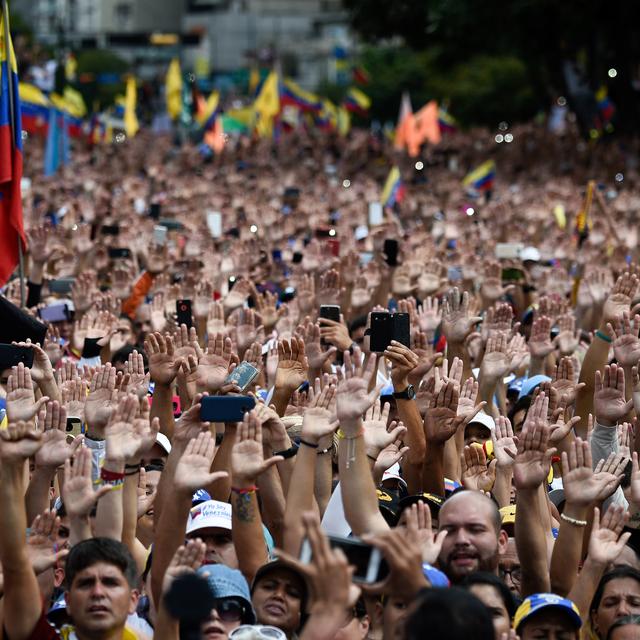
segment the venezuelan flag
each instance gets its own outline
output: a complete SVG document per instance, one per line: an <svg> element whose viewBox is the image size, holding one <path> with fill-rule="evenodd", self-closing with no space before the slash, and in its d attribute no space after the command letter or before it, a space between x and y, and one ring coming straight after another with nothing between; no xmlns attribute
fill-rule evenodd
<svg viewBox="0 0 640 640"><path fill-rule="evenodd" d="M19 89L22 124L23 129L31 134L46 134L48 126L48 122L50 102L46 95L38 88L34 85L26 83L19 83Z"/></svg>
<svg viewBox="0 0 640 640"><path fill-rule="evenodd" d="M298 107L301 111L306 112L318 113L322 108L322 100L316 95L303 89L296 83L290 79L284 79L280 86L280 103L282 107L289 105Z"/></svg>
<svg viewBox="0 0 640 640"><path fill-rule="evenodd" d="M445 132L450 133L457 131L457 124L454 118L450 115L446 109L440 107L438 114L438 122L441 132Z"/></svg>
<svg viewBox="0 0 640 640"><path fill-rule="evenodd" d="M463 186L470 187L480 191L492 189L496 168L493 159L485 162L467 174L463 180Z"/></svg>
<svg viewBox="0 0 640 640"><path fill-rule="evenodd" d="M394 165L391 169L386 180L380 199L384 207L393 207L396 203L400 203L404 197L404 187L398 167Z"/></svg>
<svg viewBox="0 0 640 640"><path fill-rule="evenodd" d="M362 115L366 115L371 105L371 99L363 92L359 88L352 87L347 93L346 97L343 103L344 107L350 111Z"/></svg>
<svg viewBox="0 0 640 640"><path fill-rule="evenodd" d="M23 162L21 136L22 132L17 63L10 35L8 9L5 1L0 8L0 285L5 284L13 272L19 260L18 242L26 246L23 224L21 194L21 183Z"/></svg>

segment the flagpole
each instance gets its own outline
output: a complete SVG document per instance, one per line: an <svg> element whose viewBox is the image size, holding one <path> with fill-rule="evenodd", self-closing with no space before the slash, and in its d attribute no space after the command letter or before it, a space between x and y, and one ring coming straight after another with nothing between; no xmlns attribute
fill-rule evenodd
<svg viewBox="0 0 640 640"><path fill-rule="evenodd" d="M10 42L9 12L7 0L2 0L2 10L4 17L4 33L5 45L7 52L8 87L9 101L9 123L11 131L11 143L13 148L15 148L15 137L16 133L14 129L15 123L13 85L11 74L12 74L12 60ZM21 307L25 307L25 298L26 296L24 278L24 258L22 248L22 244L20 236L18 235L19 270L20 286L20 297ZM21 136L21 131L17 133Z"/></svg>

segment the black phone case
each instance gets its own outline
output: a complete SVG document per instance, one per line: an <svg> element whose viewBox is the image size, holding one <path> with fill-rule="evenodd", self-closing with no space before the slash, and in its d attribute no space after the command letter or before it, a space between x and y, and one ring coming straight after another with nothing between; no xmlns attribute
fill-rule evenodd
<svg viewBox="0 0 640 640"><path fill-rule="evenodd" d="M371 313L370 342L370 351L376 353L380 353L386 350L392 339L392 317L390 313L377 312Z"/></svg>
<svg viewBox="0 0 640 640"><path fill-rule="evenodd" d="M34 354L33 349L27 347L23 347L7 344L0 344L0 370L8 369L19 364L21 361L25 367L32 367L34 358Z"/></svg>
<svg viewBox="0 0 640 640"><path fill-rule="evenodd" d="M215 422L242 422L245 413L252 410L255 406L255 399L250 396L205 396L201 401L201 407L200 416L202 421Z"/></svg>
<svg viewBox="0 0 640 640"><path fill-rule="evenodd" d="M186 299L182 300L176 300L176 309L178 327L179 326L184 323L188 328L192 328L192 313L191 300Z"/></svg>
<svg viewBox="0 0 640 640"><path fill-rule="evenodd" d="M320 308L319 317L331 320L336 322L340 322L340 307L336 305L321 305Z"/></svg>
<svg viewBox="0 0 640 640"><path fill-rule="evenodd" d="M392 315L392 339L400 343L409 348L410 346L410 318L408 313L396 313Z"/></svg>

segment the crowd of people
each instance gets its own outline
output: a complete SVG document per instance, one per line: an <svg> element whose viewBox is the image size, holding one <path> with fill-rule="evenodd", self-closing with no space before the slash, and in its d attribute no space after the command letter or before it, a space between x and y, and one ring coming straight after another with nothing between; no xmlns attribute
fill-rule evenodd
<svg viewBox="0 0 640 640"><path fill-rule="evenodd" d="M454 133L422 153L420 165L394 154L388 140L356 129L345 139L318 132L289 133L278 141L231 139L220 156L203 157L195 145L142 131L133 139L107 146L73 148L73 163L51 178L40 176L41 144L25 140L24 217L28 240L24 291L17 272L0 297L0 341L33 358L0 366L0 549L3 635L10 640L156 638L349 640L568 639L619 640L640 637L640 475L636 421L640 411L640 300L637 243L638 179L634 148L611 144L590 145L571 133L557 138L533 124L512 128L514 142L498 146L489 132ZM368 211L393 163L400 166L405 196L373 224ZM468 168L491 154L499 171L491 193L468 193L460 184ZM371 343L386 313L409 319L409 332L395 331L382 351L372 352ZM585 225L575 233L588 179L599 183ZM217 231L207 221L218 212L222 223ZM35 338L40 321L47 326L44 339Z"/></svg>

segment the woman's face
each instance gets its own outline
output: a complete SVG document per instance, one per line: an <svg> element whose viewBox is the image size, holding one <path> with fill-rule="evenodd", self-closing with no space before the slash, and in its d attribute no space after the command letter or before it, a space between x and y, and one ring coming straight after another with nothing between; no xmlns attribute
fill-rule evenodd
<svg viewBox="0 0 640 640"><path fill-rule="evenodd" d="M222 620L216 609L212 609L208 619L201 625L201 636L202 640L227 640L229 633L241 625L242 623L241 619L235 620Z"/></svg>
<svg viewBox="0 0 640 640"><path fill-rule="evenodd" d="M500 640L503 633L508 633L511 627L511 621L506 607L499 593L495 587L485 584L475 584L470 587L470 591L483 603L489 612L492 618L496 640Z"/></svg>
<svg viewBox="0 0 640 640"><path fill-rule="evenodd" d="M628 615L640 615L640 583L633 578L625 577L611 580L605 586L599 607L592 614L593 626L600 638L606 638L609 629L615 620Z"/></svg>

